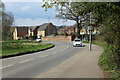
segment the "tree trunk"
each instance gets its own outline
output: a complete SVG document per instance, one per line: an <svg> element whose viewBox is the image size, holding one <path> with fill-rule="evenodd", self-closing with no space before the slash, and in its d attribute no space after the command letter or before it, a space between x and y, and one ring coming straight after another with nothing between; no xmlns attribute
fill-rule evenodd
<svg viewBox="0 0 120 80"><path fill-rule="evenodd" d="M77 33L76 37L78 38L80 34L79 22L77 20Z"/></svg>

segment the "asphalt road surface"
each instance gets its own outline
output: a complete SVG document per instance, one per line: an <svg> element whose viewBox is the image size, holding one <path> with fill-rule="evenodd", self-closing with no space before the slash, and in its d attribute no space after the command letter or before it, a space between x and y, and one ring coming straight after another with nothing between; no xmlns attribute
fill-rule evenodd
<svg viewBox="0 0 120 80"><path fill-rule="evenodd" d="M64 61L82 50L83 50L84 47L73 47L72 43L68 42L69 43L65 42L51 42L55 44L55 47L47 50L38 52L25 55L19 56L3 59L2 60L2 67L0 68L2 71L2 77L5 78L36 78L36 76L37 76L56 66Z"/></svg>

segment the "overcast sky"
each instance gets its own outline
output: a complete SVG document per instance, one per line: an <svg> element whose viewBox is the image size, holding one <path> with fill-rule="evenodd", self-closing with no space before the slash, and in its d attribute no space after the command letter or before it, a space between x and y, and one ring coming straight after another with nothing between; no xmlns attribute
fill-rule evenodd
<svg viewBox="0 0 120 80"><path fill-rule="evenodd" d="M15 20L15 24L13 25L23 26L21 25L27 26L36 25L40 25L44 23L52 22L53 24L58 26L63 25L63 20L61 19L56 18L55 16L56 12L55 8L50 9L49 8L46 12L45 9L41 7L43 3L42 1L36 2L31 1L33 2L26 1L25 3L25 0L23 1L21 0L20 2L16 2L20 0L13 1L15 0L11 1L13 2L8 2L8 0L3 0L5 1L1 1L5 4L6 11L8 12L12 12L12 15L13 13ZM64 23L66 25L72 25L76 22L72 21L69 20Z"/></svg>

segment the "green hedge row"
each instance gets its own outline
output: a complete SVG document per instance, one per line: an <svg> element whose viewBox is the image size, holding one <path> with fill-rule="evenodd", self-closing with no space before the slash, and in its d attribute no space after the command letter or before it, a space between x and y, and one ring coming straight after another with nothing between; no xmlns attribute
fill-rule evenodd
<svg viewBox="0 0 120 80"><path fill-rule="evenodd" d="M92 44L95 44L100 46L104 48L104 51L103 52L99 58L99 64L105 72L107 74L105 76L109 78L112 78L114 80L120 80L120 73L119 66L118 66L120 62L119 60L118 62L118 57L117 53L114 52L114 48L115 49L112 45L109 45L104 43L92 42ZM88 41L84 41L82 42L89 43Z"/></svg>

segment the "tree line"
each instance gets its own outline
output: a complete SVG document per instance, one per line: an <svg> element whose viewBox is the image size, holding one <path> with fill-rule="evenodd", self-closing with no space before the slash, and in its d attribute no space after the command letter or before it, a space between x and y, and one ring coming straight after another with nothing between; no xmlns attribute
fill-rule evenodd
<svg viewBox="0 0 120 80"><path fill-rule="evenodd" d="M81 29L82 29L83 26L82 25L83 21L87 26L91 26L94 24L90 23L90 13L92 13L92 16L94 23L95 26L93 27L98 27L100 31L101 35L98 35L103 37L102 40L106 42L108 44L112 46L111 52L114 53L112 54L117 56L113 58L116 60L117 69L120 69L120 2L55 2L51 0L50 1L52 2L46 2L41 6L43 7L47 10L49 8L55 7L58 13L56 15L58 18L72 20L76 21L77 26L78 30L77 33L79 34Z"/></svg>
<svg viewBox="0 0 120 80"><path fill-rule="evenodd" d="M6 12L5 9L5 5L2 3L0 3L0 12L1 16L0 14L1 18L1 25L2 23L1 27L2 25L1 29L2 27L2 31L1 34L2 32L1 38L3 39L0 39L4 41L5 40L11 40L12 38L12 34L10 30L11 28L12 23L13 25L14 19L14 18L11 12Z"/></svg>

